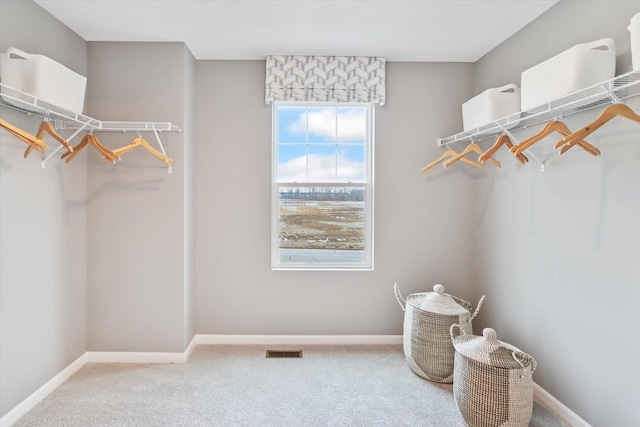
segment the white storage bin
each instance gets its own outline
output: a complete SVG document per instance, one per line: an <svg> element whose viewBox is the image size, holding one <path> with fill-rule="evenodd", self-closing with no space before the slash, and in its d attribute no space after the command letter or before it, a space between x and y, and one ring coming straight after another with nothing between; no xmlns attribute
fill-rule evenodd
<svg viewBox="0 0 640 427"><path fill-rule="evenodd" d="M521 98L520 89L514 84L509 84L501 87L489 89L483 92L466 102L462 104L463 128L465 132L471 130L516 113L520 111ZM518 119L519 115L509 119L511 120Z"/></svg>
<svg viewBox="0 0 640 427"><path fill-rule="evenodd" d="M61 64L43 55L26 53L14 48L8 48L6 54L0 55L0 80L3 84L27 93L41 99L46 102L74 113L82 113L84 106L84 102L86 86L86 77L80 75ZM19 99L28 99L26 96Z"/></svg>
<svg viewBox="0 0 640 427"><path fill-rule="evenodd" d="M523 111L536 107L571 93L610 79L615 77L616 54L614 41L610 37L596 41L577 45L523 72L521 76L521 107Z"/></svg>
<svg viewBox="0 0 640 427"><path fill-rule="evenodd" d="M637 13L632 17L630 25L628 28L631 34L630 36L631 46L632 66L633 70L640 70L640 13Z"/></svg>

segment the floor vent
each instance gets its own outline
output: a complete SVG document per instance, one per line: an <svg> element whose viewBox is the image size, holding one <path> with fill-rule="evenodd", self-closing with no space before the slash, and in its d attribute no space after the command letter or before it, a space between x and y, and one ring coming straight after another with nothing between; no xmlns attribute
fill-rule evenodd
<svg viewBox="0 0 640 427"><path fill-rule="evenodd" d="M266 353L266 358L302 358L302 351L300 350L289 351L271 350L267 350Z"/></svg>

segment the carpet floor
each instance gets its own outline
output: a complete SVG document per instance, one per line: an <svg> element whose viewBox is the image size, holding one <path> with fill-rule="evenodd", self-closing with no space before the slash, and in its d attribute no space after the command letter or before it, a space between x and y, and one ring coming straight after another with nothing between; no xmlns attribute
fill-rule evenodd
<svg viewBox="0 0 640 427"><path fill-rule="evenodd" d="M410 426L466 426L455 406L451 385L433 384L413 374L406 363L401 346L296 346L303 351L303 359L265 359L265 349L294 349L290 346L260 346L202 345L196 347L186 364L87 364L16 423L16 427L32 426L63 427L120 426ZM530 427L567 427L558 417L535 403Z"/></svg>

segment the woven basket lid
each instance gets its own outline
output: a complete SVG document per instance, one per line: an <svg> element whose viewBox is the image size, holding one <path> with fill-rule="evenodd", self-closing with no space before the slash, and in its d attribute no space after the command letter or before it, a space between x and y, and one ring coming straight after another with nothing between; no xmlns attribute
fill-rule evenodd
<svg viewBox="0 0 640 427"><path fill-rule="evenodd" d="M527 365L532 358L517 348L507 343L498 340L495 330L486 327L483 331L483 336L467 335L463 334L453 338L453 345L456 351L469 358L493 367L508 369L520 369Z"/></svg>
<svg viewBox="0 0 640 427"><path fill-rule="evenodd" d="M435 292L427 292L425 298L420 305L420 309L428 311L433 313L447 315L461 315L468 314L469 310L457 303L451 295L444 293L444 286L440 284L436 284L433 288Z"/></svg>

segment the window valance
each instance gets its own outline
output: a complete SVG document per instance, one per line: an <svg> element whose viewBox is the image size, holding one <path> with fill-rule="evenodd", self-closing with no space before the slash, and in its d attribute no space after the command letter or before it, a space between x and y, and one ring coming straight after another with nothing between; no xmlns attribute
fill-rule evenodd
<svg viewBox="0 0 640 427"><path fill-rule="evenodd" d="M385 100L385 58L373 57L317 56L273 55L266 57L265 101L305 101L328 102L357 102L378 103L384 106Z"/></svg>

